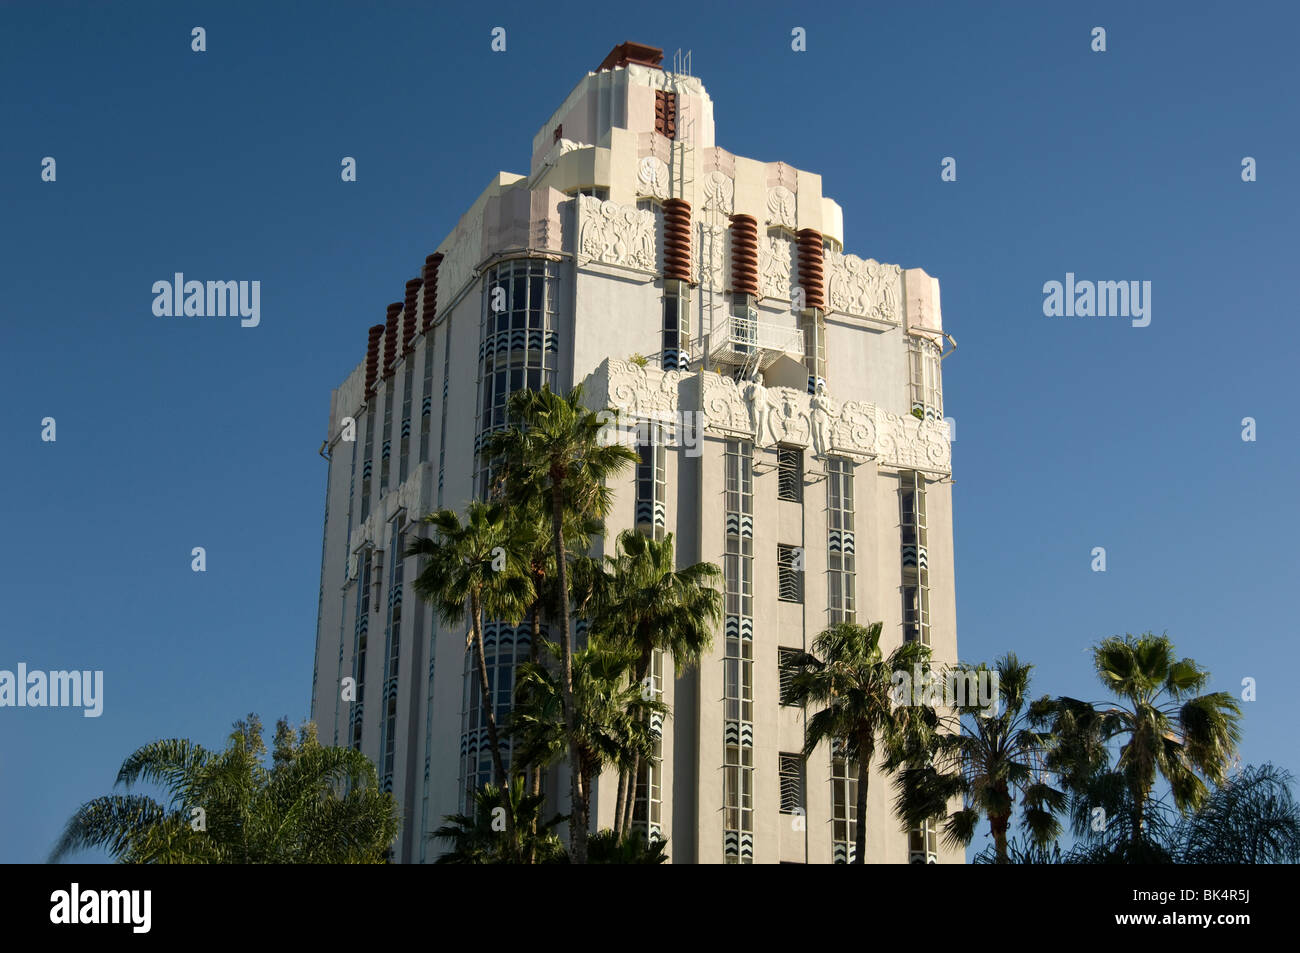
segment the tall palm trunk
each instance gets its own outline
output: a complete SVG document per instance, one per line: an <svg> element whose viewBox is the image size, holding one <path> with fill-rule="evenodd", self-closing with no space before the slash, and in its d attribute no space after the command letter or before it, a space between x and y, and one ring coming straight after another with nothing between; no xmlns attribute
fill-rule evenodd
<svg viewBox="0 0 1300 953"><path fill-rule="evenodd" d="M471 594L471 629L474 646L483 714L488 733L497 786L503 793L503 805L505 809L506 832L510 842L514 844L514 826L513 807L509 794L509 788L501 752L493 702L486 671L486 664L481 625L481 605L479 596L476 591Z"/></svg>
<svg viewBox="0 0 1300 953"><path fill-rule="evenodd" d="M860 745L859 750L858 782L856 796L855 855L853 863L858 864L865 864L866 849L867 803L871 762L874 754L873 747Z"/></svg>
<svg viewBox="0 0 1300 953"><path fill-rule="evenodd" d="M640 751L634 751L631 768L627 775L626 787L623 786L623 778L620 779L620 797L619 806L622 814L625 830L630 830L634 815L636 794L641 764ZM643 686L649 674L652 660L652 650L643 652L635 671L636 684ZM648 714L643 714L643 719L648 719ZM647 793L649 779L647 777Z"/></svg>
<svg viewBox="0 0 1300 953"><path fill-rule="evenodd" d="M567 732L571 782L571 802L573 813L582 815L570 819L570 845L573 864L587 863L587 823L584 787L574 721L573 677L569 583L563 529L562 469L555 467L552 471L552 533L557 563L556 567L560 607L562 666L561 680L563 713Z"/></svg>
<svg viewBox="0 0 1300 953"><path fill-rule="evenodd" d="M1008 852L1008 832L1011 813L1007 811L989 815L990 831L995 845L996 861L999 865L1009 863ZM1000 781L995 787L999 800L1005 803L1009 803L1009 789L1006 781Z"/></svg>
<svg viewBox="0 0 1300 953"><path fill-rule="evenodd" d="M619 780L616 798L616 807L614 825L615 834L621 837L627 823L625 807L626 794L628 786L628 776L626 767L621 767L619 773Z"/></svg>

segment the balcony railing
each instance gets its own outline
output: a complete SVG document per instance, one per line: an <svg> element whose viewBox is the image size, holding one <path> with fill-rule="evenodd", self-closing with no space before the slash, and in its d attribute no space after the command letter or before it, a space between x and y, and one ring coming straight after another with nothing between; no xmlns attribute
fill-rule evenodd
<svg viewBox="0 0 1300 953"><path fill-rule="evenodd" d="M791 328L746 318L730 316L720 329L715 328L715 336L710 356L715 363L744 363L758 353L761 366L782 353L802 360L804 354L803 333L799 328Z"/></svg>

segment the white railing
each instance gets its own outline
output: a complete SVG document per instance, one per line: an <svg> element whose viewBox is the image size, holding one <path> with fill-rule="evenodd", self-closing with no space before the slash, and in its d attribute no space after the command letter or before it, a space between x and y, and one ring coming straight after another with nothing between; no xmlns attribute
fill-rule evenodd
<svg viewBox="0 0 1300 953"><path fill-rule="evenodd" d="M715 342L714 353L727 352L736 355L744 355L757 351L785 353L800 358L804 357L803 332L799 329L761 322L753 319L730 316L724 327L724 335Z"/></svg>

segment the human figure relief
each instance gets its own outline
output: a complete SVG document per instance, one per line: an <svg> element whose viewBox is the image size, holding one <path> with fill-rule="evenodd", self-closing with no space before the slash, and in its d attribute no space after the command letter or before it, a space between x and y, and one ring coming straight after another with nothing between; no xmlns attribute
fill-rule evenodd
<svg viewBox="0 0 1300 953"><path fill-rule="evenodd" d="M757 365L755 366L743 386L742 394L748 406L751 425L754 431L755 446L761 447L766 445L765 433L768 429L771 405Z"/></svg>
<svg viewBox="0 0 1300 953"><path fill-rule="evenodd" d="M830 451L832 417L831 408L831 402L826 393L824 382L818 381L816 388L816 393L810 398L812 439L815 457L826 457Z"/></svg>

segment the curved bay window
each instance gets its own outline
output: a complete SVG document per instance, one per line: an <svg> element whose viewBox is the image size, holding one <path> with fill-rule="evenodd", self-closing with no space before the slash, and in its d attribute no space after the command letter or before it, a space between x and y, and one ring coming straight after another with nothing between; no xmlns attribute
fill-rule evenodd
<svg viewBox="0 0 1300 953"><path fill-rule="evenodd" d="M539 390L546 383L555 389L558 352L558 262L541 259L515 259L502 262L490 269L485 276L480 342L479 415L477 430L476 453L485 435L506 425L506 406L510 394L525 388ZM487 496L489 471L479 460L477 484L480 496Z"/></svg>

